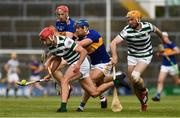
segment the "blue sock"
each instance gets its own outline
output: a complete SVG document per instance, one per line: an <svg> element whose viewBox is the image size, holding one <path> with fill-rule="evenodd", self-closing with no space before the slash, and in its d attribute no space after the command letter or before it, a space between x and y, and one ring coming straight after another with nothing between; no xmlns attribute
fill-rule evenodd
<svg viewBox="0 0 180 118"><path fill-rule="evenodd" d="M81 102L78 108L82 110L83 112L85 104L86 103Z"/></svg>
<svg viewBox="0 0 180 118"><path fill-rule="evenodd" d="M159 93L157 93L156 97L160 99L161 94Z"/></svg>
<svg viewBox="0 0 180 118"><path fill-rule="evenodd" d="M85 105L85 103L81 102L80 105L82 107L86 106Z"/></svg>

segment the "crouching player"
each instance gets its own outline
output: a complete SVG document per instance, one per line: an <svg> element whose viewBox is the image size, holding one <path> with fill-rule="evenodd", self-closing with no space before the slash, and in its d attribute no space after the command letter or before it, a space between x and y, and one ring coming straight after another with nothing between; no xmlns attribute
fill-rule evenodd
<svg viewBox="0 0 180 118"><path fill-rule="evenodd" d="M168 74L172 76L172 78L178 86L180 84L179 73L178 66L175 59L175 55L179 54L180 52L179 48L171 41L169 40L167 32L163 32L163 34L166 40L162 43L164 43L164 45L159 45L159 49L160 53L158 55L163 57L163 59L159 75L157 87L157 92L156 96L151 99L154 101L160 101L161 92L162 92L164 84L165 78L166 78Z"/></svg>
<svg viewBox="0 0 180 118"><path fill-rule="evenodd" d="M57 57L61 57L59 58L59 62L61 62L61 58L64 58L67 62L69 66L65 72L65 73L62 78L54 78L56 79L60 82L61 86L62 93L61 94L61 103L60 108L56 111L59 112L67 112L67 108L66 108L68 100L69 89L68 84L69 86L70 81L79 79L80 84L81 84L83 89L90 95L94 97L96 97L109 88L113 86L118 86L119 80L118 78L113 81L112 81L105 83L104 83L98 87L95 86L90 77L89 74L90 65L87 59L87 51L78 44L68 37L62 36L56 36L50 27L45 27L39 34L40 40L42 41L45 46L47 46L51 55L50 59L49 57L49 62L47 62L47 66L49 66L51 67L51 72L54 73L58 66L54 65L50 66L51 58L52 59ZM78 78L80 78L79 75L81 75L81 79Z"/></svg>
<svg viewBox="0 0 180 118"><path fill-rule="evenodd" d="M76 31L77 36L79 37L78 44L85 48L87 51L90 58L91 66L90 76L94 83L96 83L97 86L101 85L105 81L112 81L112 77L110 74L112 68L112 64L111 63L110 58L105 48L105 46L103 40L103 39L98 32L92 29L89 29L89 24L87 20L85 19L79 19L76 23L75 25ZM84 109L84 107L90 96L86 91L83 96L83 98L77 110L78 111L83 111ZM102 95L101 96L101 108L107 108L107 98ZM119 76L119 78L122 82L120 83L123 83L123 79L124 79L126 75L123 73L118 73L117 75L117 79Z"/></svg>

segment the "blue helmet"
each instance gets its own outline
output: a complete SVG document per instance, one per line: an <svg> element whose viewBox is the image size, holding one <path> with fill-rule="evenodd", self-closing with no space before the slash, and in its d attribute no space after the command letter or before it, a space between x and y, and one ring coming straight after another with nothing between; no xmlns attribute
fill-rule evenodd
<svg viewBox="0 0 180 118"><path fill-rule="evenodd" d="M87 20L85 19L80 19L76 22L76 26L79 27L85 27L83 26L89 27L89 24Z"/></svg>

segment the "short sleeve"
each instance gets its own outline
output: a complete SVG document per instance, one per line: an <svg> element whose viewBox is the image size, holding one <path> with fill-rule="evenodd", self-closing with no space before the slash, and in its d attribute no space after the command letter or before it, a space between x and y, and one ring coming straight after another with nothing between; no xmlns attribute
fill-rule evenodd
<svg viewBox="0 0 180 118"><path fill-rule="evenodd" d="M123 38L124 39L126 39L128 33L127 32L124 28L119 34L119 36Z"/></svg>
<svg viewBox="0 0 180 118"><path fill-rule="evenodd" d="M65 41L64 42L64 46L69 49L74 50L77 45L74 41L75 40L70 39L72 38L66 37Z"/></svg>
<svg viewBox="0 0 180 118"><path fill-rule="evenodd" d="M151 32L155 32L156 30L156 26L152 25L154 24L149 23L149 24L151 31Z"/></svg>
<svg viewBox="0 0 180 118"><path fill-rule="evenodd" d="M90 33L88 34L86 38L87 38L91 39L94 43L99 41L100 36L101 37L99 33L94 30L89 30Z"/></svg>

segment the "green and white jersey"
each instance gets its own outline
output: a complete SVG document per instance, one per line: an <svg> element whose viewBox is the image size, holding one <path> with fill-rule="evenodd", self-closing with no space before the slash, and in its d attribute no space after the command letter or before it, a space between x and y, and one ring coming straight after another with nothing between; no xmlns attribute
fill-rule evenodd
<svg viewBox="0 0 180 118"><path fill-rule="evenodd" d="M133 29L128 25L120 32L119 36L123 38L124 41L125 39L128 45L128 55L136 57L147 57L152 55L153 54L153 50L150 38L151 37L150 34L151 32L155 32L155 26L148 22L140 22L142 27L141 29L137 30Z"/></svg>
<svg viewBox="0 0 180 118"><path fill-rule="evenodd" d="M50 46L49 48L49 52L53 55L62 57L69 63L67 64L71 64L75 62L80 58L80 54L77 52L73 50L75 49L77 45L74 41L75 40L70 39L69 37L61 36L57 36L57 45L55 46Z"/></svg>

